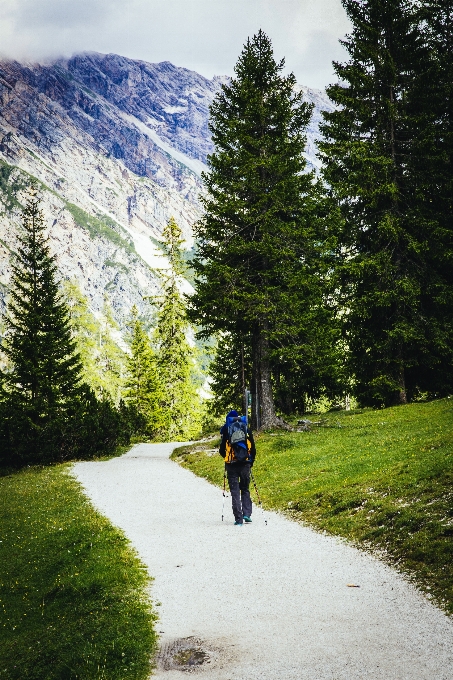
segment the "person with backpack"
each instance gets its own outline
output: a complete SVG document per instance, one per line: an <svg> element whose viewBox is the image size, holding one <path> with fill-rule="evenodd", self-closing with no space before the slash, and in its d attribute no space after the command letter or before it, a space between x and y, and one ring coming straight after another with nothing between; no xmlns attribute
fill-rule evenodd
<svg viewBox="0 0 453 680"><path fill-rule="evenodd" d="M232 500L232 507L236 526L241 526L245 523L251 523L252 503L249 489L251 473L256 454L256 450L252 431L247 425L246 416L240 417L236 410L231 410L226 417L226 421L219 432L222 436L219 453L225 460L225 468Z"/></svg>

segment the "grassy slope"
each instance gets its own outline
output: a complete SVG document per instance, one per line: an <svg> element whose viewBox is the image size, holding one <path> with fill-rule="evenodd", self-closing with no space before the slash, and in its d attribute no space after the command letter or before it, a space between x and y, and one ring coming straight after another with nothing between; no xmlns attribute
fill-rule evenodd
<svg viewBox="0 0 453 680"><path fill-rule="evenodd" d="M286 511L319 529L348 538L358 544L379 551L414 579L421 588L453 615L453 400L445 399L428 403L416 404L379 411L341 412L327 415L323 424L307 432L263 434L257 438L258 457L254 470L265 507ZM182 447L172 455L184 465L218 485L222 483L223 468L221 458L201 452L189 453L190 449ZM204 446L212 448L212 442Z"/></svg>
<svg viewBox="0 0 453 680"><path fill-rule="evenodd" d="M91 238L104 237L116 246L123 249L131 255L137 255L133 241L129 234L114 220L104 213L90 214L78 206L65 200L62 196L39 180L25 171L0 159L0 199L7 211L22 207L17 198L18 192L28 187L32 180L38 183L43 190L50 192L64 202L66 208L71 214L77 224L88 232ZM52 169L47 165L32 152L28 148L27 151L50 170Z"/></svg>
<svg viewBox="0 0 453 680"><path fill-rule="evenodd" d="M0 644L0 678L11 680L60 680L71 679L146 680L150 670L150 658L155 648L154 616L147 592L149 581L146 571L129 545L124 535L95 510L81 492L78 483L67 474L67 465L44 468L31 468L0 478L0 523L1 527L0 560L1 607Z"/></svg>

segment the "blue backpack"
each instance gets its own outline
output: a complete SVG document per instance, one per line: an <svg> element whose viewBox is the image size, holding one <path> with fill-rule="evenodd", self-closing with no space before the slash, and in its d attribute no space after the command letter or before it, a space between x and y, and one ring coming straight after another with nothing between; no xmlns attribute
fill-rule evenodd
<svg viewBox="0 0 453 680"><path fill-rule="evenodd" d="M226 447L226 453L225 462L246 462L249 457L249 441L247 435L247 426L244 418L238 418L227 418L227 423L228 433Z"/></svg>

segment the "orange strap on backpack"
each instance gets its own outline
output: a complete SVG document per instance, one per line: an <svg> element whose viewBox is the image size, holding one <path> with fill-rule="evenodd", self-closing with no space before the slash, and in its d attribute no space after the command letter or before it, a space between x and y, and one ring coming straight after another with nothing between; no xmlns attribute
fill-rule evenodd
<svg viewBox="0 0 453 680"><path fill-rule="evenodd" d="M227 439L225 450L226 450L225 461L226 464L231 463L235 461L236 460L233 448ZM247 443L248 457L250 458L251 445L251 441L247 435Z"/></svg>

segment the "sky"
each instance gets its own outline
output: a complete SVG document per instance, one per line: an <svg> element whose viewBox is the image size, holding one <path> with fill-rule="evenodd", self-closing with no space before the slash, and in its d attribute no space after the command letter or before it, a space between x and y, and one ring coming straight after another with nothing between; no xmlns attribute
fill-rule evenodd
<svg viewBox="0 0 453 680"><path fill-rule="evenodd" d="M272 40L276 59L285 57L287 70L294 72L300 85L321 88L336 80L332 67L332 60L345 60L345 53L339 41L349 30L348 21L340 0L0 0L0 56L20 60L43 61L84 51L119 54L127 57L151 62L170 61L176 65L192 69L210 78L216 75L232 75L234 65L246 39L262 28Z"/></svg>

